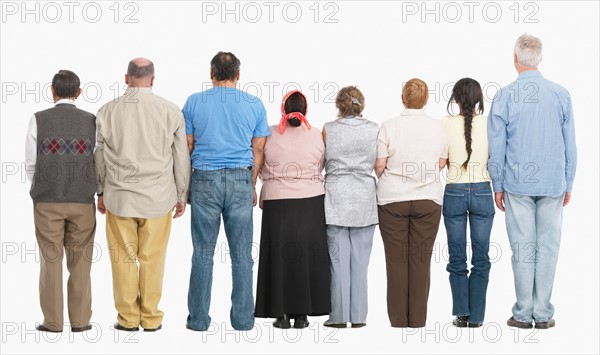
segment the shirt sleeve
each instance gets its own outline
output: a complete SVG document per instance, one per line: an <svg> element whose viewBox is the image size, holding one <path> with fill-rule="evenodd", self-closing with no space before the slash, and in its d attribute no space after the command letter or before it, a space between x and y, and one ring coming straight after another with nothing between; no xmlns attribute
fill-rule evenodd
<svg viewBox="0 0 600 355"><path fill-rule="evenodd" d="M104 139L102 135L101 124L102 120L104 116L104 111L102 107L96 115L96 147L94 153L94 158L96 169L96 176L97 180L96 183L97 187L96 190L97 194L103 194L104 190L104 185L106 173L106 169L104 157Z"/></svg>
<svg viewBox="0 0 600 355"><path fill-rule="evenodd" d="M184 118L185 130L185 134L190 135L194 134L193 119L193 115L190 102L190 98L188 98L188 99L184 105L182 112Z"/></svg>
<svg viewBox="0 0 600 355"><path fill-rule="evenodd" d="M440 124L440 133L442 144L442 149L440 154L440 158L444 159L448 159L449 153L448 155L449 145L449 139L444 127L444 123Z"/></svg>
<svg viewBox="0 0 600 355"><path fill-rule="evenodd" d="M575 134L574 117L573 119L572 103L570 95L567 92L564 108L562 132L565 148L565 174L567 187L566 188L566 192L570 192L572 191L574 179L576 171L577 159L577 152Z"/></svg>
<svg viewBox="0 0 600 355"><path fill-rule="evenodd" d="M182 113L176 110L175 115L175 124L174 139L172 148L173 160L173 170L177 193L177 201L180 202L186 203L188 195L191 172L190 159L186 137L186 125L184 121L184 117Z"/></svg>
<svg viewBox="0 0 600 355"><path fill-rule="evenodd" d="M266 137L272 135L269 127L265 108L262 102L260 100L258 103L259 108L258 109L258 116L257 123L254 130L253 135L255 137Z"/></svg>
<svg viewBox="0 0 600 355"><path fill-rule="evenodd" d="M507 128L508 120L506 114L506 106L503 92L499 91L495 96L488 116L488 139L489 155L488 168L492 181L492 185L495 192L503 192L504 167L506 156L506 146Z"/></svg>
<svg viewBox="0 0 600 355"><path fill-rule="evenodd" d="M377 142L377 158L385 158L389 156L389 140L387 132L386 124L382 124L382 125L379 131Z"/></svg>
<svg viewBox="0 0 600 355"><path fill-rule="evenodd" d="M32 115L29 122L26 139L25 154L25 168L28 181L32 182L34 177L35 168L37 160L37 124L35 115Z"/></svg>

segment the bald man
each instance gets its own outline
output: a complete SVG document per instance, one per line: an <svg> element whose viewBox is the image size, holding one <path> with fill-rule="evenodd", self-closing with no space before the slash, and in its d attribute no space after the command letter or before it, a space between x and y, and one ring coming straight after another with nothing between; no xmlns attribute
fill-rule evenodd
<svg viewBox="0 0 600 355"><path fill-rule="evenodd" d="M183 115L176 105L152 93L154 78L154 65L149 59L137 58L130 62L125 79L128 88L122 96L105 104L97 113L97 145L95 156L98 172L97 177L98 211L106 216L106 231L112 266L114 302L118 314L115 329L126 331L138 331L140 325L147 331L161 330L164 313L158 309L161 294L167 243L169 238L172 219L182 216L186 206L191 169Z"/></svg>

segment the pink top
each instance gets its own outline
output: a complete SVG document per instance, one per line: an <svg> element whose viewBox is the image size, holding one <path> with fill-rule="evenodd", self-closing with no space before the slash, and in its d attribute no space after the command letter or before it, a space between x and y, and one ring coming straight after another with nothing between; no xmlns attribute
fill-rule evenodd
<svg viewBox="0 0 600 355"><path fill-rule="evenodd" d="M282 135L277 124L270 127L271 135L267 137L265 148L265 158L260 177L262 185L260 200L291 199L308 198L324 194L323 177L324 158L325 148L320 130L313 126L310 130L303 124L298 127L288 126Z"/></svg>

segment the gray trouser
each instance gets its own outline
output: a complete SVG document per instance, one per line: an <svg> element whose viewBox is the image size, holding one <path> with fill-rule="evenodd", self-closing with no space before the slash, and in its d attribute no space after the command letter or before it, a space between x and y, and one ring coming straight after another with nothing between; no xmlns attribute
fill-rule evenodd
<svg viewBox="0 0 600 355"><path fill-rule="evenodd" d="M328 244L331 261L331 310L329 321L335 323L349 322L354 323L366 323L368 308L368 289L367 285L368 267L373 241L375 225L364 227L346 227L331 225L327 225Z"/></svg>

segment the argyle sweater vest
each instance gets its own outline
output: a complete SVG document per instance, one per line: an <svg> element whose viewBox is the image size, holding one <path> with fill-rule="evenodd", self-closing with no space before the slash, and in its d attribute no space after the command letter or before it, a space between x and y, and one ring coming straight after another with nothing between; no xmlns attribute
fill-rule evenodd
<svg viewBox="0 0 600 355"><path fill-rule="evenodd" d="M59 104L52 108L35 113L37 128L37 156L34 176L30 192L31 197L34 203L43 202L93 203L96 189L96 172L93 155L95 144L95 116L70 104Z"/></svg>

